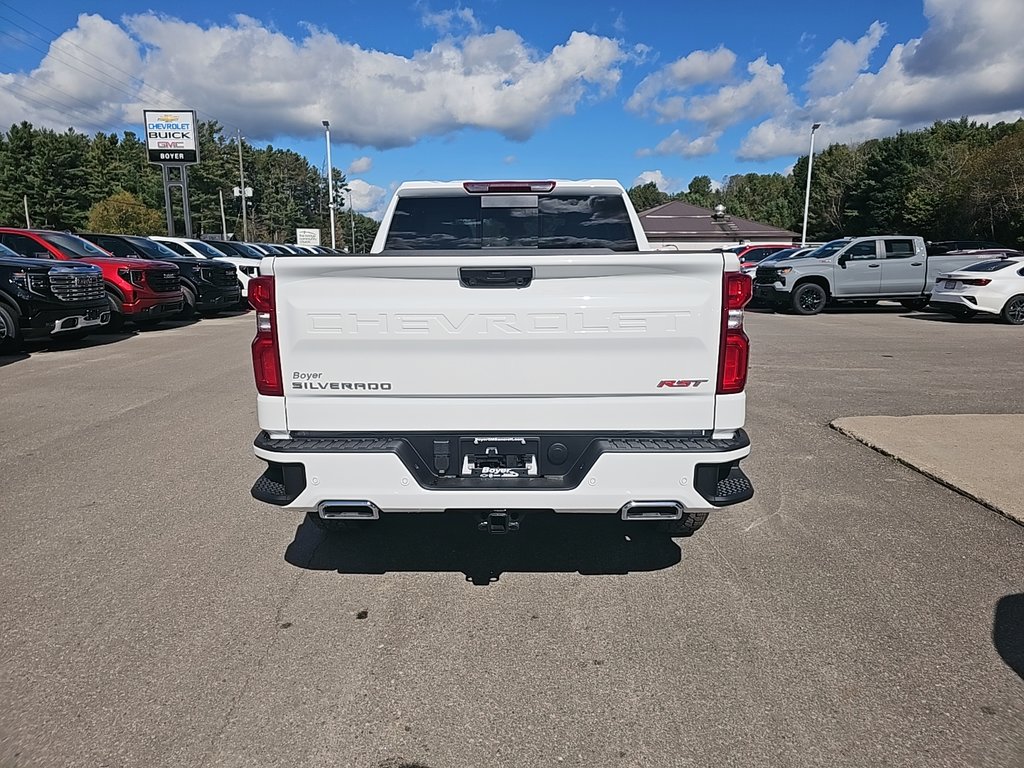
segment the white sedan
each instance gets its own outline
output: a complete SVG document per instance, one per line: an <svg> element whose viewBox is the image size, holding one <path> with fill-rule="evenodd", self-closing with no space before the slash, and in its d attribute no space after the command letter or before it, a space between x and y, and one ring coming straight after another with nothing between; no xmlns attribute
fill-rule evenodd
<svg viewBox="0 0 1024 768"><path fill-rule="evenodd" d="M1004 322L1014 325L1024 325L1024 252L1001 252L989 255L986 259L949 273L939 275L931 295L931 306L940 311L948 313L959 319L968 319L980 312L999 315Z"/></svg>

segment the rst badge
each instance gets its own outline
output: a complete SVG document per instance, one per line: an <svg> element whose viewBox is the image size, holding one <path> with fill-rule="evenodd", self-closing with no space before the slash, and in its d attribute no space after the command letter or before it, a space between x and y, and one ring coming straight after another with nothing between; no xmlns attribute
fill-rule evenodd
<svg viewBox="0 0 1024 768"><path fill-rule="evenodd" d="M694 379L690 380L663 380L658 383L657 388L696 388L703 384L707 383L709 379Z"/></svg>

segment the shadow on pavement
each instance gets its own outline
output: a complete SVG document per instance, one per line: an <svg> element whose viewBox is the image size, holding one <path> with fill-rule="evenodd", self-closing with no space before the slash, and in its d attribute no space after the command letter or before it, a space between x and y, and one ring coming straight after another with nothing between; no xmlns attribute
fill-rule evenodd
<svg viewBox="0 0 1024 768"><path fill-rule="evenodd" d="M973 318L965 319L959 319L947 314L941 313L920 314L915 313L903 315L910 319L961 325L969 325L979 323L1000 324L998 315L993 315L986 313L980 313Z"/></svg>
<svg viewBox="0 0 1024 768"><path fill-rule="evenodd" d="M1024 593L1002 597L996 605L992 635L993 643L997 651L1006 664L1024 681Z"/></svg>
<svg viewBox="0 0 1024 768"><path fill-rule="evenodd" d="M229 318L243 316L248 314L253 310L247 304L244 308L240 308L220 311L215 314L204 316L208 319Z"/></svg>
<svg viewBox="0 0 1024 768"><path fill-rule="evenodd" d="M5 352L0 355L0 367L16 363L29 358L30 356L26 351L14 351L12 352Z"/></svg>
<svg viewBox="0 0 1024 768"><path fill-rule="evenodd" d="M821 313L826 315L863 314L885 315L900 314L905 314L909 311L902 306L881 304L870 306L840 305L826 307ZM744 310L759 314L787 314L797 317L796 313L775 310L774 308L759 304L748 304Z"/></svg>
<svg viewBox="0 0 1024 768"><path fill-rule="evenodd" d="M97 332L80 339L57 337L27 342L24 346L20 359L26 359L34 354L42 354L57 353L70 350L85 349L105 346L119 342L137 335L135 330L125 330L114 333L106 332Z"/></svg>
<svg viewBox="0 0 1024 768"><path fill-rule="evenodd" d="M497 581L504 572L575 572L585 575L623 574L659 570L678 564L682 557L680 546L672 538L655 530L652 523L629 525L616 518L604 516L574 516L537 513L526 515L518 532L495 536L477 531L475 514L464 513L389 515L378 521L359 524L364 527L334 535L326 535L306 519L285 551L285 560L296 567L313 570L332 570L342 574L382 574L390 572L460 572L473 584L486 585Z"/></svg>
<svg viewBox="0 0 1024 768"><path fill-rule="evenodd" d="M868 306L846 305L841 304L834 306L828 306L823 310L823 314L905 314L908 310L902 306L881 304Z"/></svg>
<svg viewBox="0 0 1024 768"><path fill-rule="evenodd" d="M181 318L163 320L157 323L147 324L134 324L134 328L140 333L158 333L161 331L192 326L201 321L200 316L196 316L187 319Z"/></svg>

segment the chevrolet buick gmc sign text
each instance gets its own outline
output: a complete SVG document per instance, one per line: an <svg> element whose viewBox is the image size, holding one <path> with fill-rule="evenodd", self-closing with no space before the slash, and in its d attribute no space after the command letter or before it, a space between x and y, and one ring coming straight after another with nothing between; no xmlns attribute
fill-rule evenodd
<svg viewBox="0 0 1024 768"><path fill-rule="evenodd" d="M199 162L195 117L195 111L145 110L144 115L148 159L149 163L168 164L193 164Z"/></svg>

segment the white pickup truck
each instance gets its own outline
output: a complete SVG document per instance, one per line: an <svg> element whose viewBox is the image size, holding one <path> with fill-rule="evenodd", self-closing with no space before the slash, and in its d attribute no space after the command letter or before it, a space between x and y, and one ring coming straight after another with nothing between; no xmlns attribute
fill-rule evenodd
<svg viewBox="0 0 1024 768"><path fill-rule="evenodd" d="M629 197L616 181L406 182L395 192L369 255L267 256L248 290L257 317L252 348L260 429L254 454L268 465L251 492L260 501L307 513L312 523L330 532L391 513L466 511L486 532L516 531L524 514L534 511L615 515L629 521L659 522L670 535L688 536L705 522L709 511L751 499L753 487L739 465L751 450L744 428L748 341L743 329L743 308L751 296L751 282L732 253L651 251Z"/></svg>

